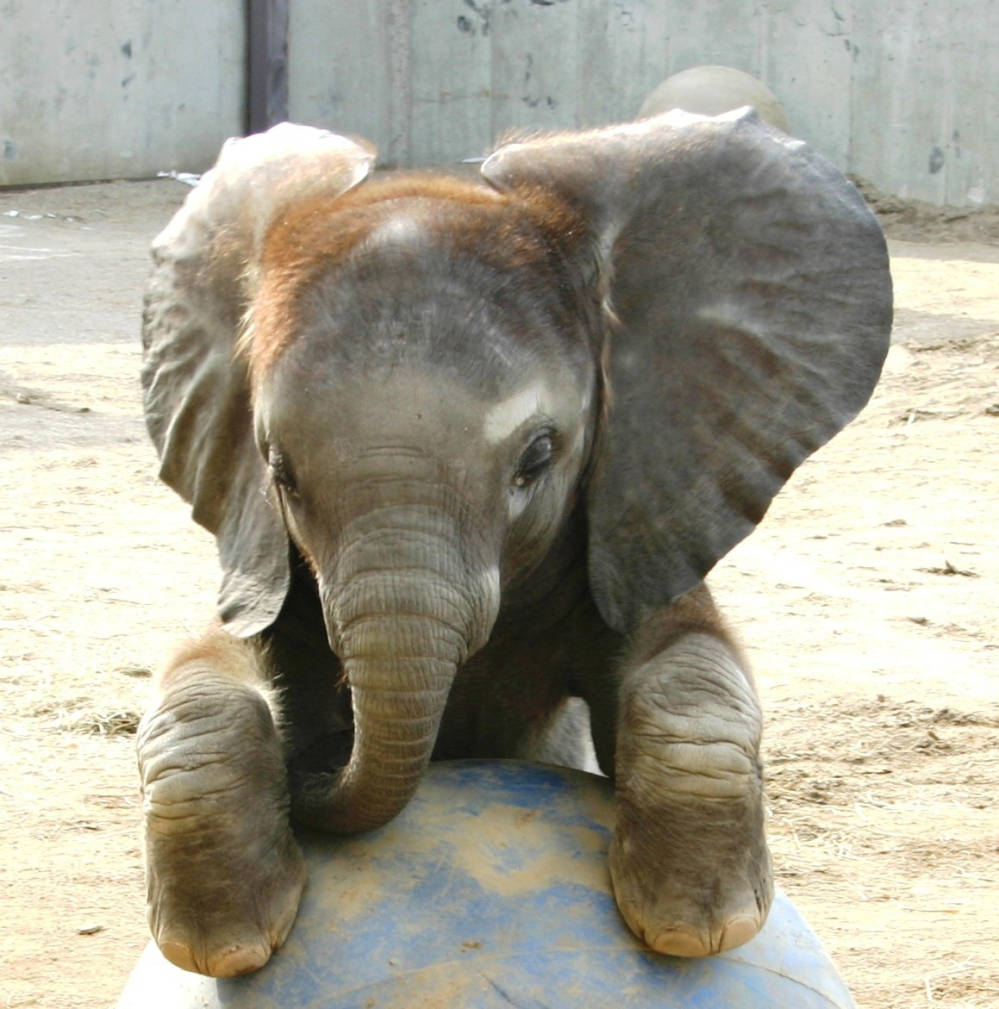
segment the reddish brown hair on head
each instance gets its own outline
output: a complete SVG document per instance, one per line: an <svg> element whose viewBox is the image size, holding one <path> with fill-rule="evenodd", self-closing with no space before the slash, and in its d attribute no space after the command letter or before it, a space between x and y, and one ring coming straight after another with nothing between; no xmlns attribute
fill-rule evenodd
<svg viewBox="0 0 999 1009"><path fill-rule="evenodd" d="M413 174L369 182L338 197L321 196L296 203L276 220L266 235L259 263L260 281L240 351L247 354L254 386L271 371L299 333L301 295L325 272L348 261L380 225L387 223L403 204L425 208L429 203L460 205L469 213L420 216L429 236L459 255L475 255L499 269L514 269L540 262L552 255L553 247L575 242L585 229L570 209L548 193L531 189L502 194L476 181L436 175Z"/></svg>

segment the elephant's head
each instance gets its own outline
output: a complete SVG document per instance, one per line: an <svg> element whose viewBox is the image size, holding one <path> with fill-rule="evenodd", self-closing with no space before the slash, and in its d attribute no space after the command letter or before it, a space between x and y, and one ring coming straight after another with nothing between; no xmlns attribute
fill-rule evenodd
<svg viewBox="0 0 999 1009"><path fill-rule="evenodd" d="M878 226L849 182L806 148L742 114L706 119L674 113L635 124L506 144L485 161L480 182L408 177L363 183L372 155L344 138L289 125L231 145L160 238L146 303L144 387L148 424L163 458L162 474L217 536L224 573L219 611L233 634L251 636L274 622L289 586L289 537L315 572L329 637L351 687L355 719L354 752L314 815L327 826L356 830L383 822L404 806L428 761L455 670L488 640L500 606L544 561L572 515L586 515L590 590L604 621L621 632L696 583L759 519L794 467L848 421L869 397L886 350L892 305L886 253Z"/></svg>

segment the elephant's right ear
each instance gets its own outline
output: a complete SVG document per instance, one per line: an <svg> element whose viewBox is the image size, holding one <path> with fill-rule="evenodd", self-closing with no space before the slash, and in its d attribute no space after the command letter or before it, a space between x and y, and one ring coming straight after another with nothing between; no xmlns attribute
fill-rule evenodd
<svg viewBox="0 0 999 1009"><path fill-rule="evenodd" d="M284 525L268 494L266 466L255 443L248 373L235 348L254 291L259 253L268 226L291 204L317 196L336 196L364 180L374 160L374 150L325 130L283 123L264 133L226 142L214 168L206 174L152 246L153 266L144 297L142 379L146 424L161 458L161 478L192 505L193 518L216 536L224 575L219 598L220 615L228 631L245 638L270 626L283 604L289 581L289 546Z"/></svg>

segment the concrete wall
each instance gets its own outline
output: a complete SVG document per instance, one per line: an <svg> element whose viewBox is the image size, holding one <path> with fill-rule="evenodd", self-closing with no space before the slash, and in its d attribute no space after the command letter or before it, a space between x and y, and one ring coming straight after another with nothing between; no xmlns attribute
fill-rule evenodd
<svg viewBox="0 0 999 1009"><path fill-rule="evenodd" d="M505 129L520 126L559 127L592 125L634 116L648 90L669 74L696 64L723 62L765 79L786 106L794 131L845 169L894 194L957 207L999 202L999 120L992 108L999 89L999 64L994 47L999 34L999 0L713 0L486 0L292 0L290 34L290 111L293 118L365 135L377 144L384 160L400 164L430 164L479 154Z"/></svg>
<svg viewBox="0 0 999 1009"><path fill-rule="evenodd" d="M203 168L211 163L225 137L242 132L245 87L244 74L245 29L243 0L171 0L167 3L147 0L0 0L0 185L154 175L158 170Z"/></svg>
<svg viewBox="0 0 999 1009"><path fill-rule="evenodd" d="M999 0L594 0L291 0L289 79L291 118L365 135L377 144L386 163L433 164L481 154L502 131L517 126L558 127L593 125L633 117L648 91L669 74L696 64L724 62L765 79L786 106L794 131L841 166L892 194L960 207L999 202L999 120L992 107L999 83L993 40L999 37ZM0 0L0 184L145 175L172 168L198 170L209 164L224 137L241 132L245 99L245 0Z"/></svg>

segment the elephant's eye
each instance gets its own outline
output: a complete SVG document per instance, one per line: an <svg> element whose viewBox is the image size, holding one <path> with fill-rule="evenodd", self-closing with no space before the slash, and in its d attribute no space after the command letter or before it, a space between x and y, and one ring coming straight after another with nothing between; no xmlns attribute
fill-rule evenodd
<svg viewBox="0 0 999 1009"><path fill-rule="evenodd" d="M296 482L287 460L280 450L271 447L268 454L268 463L272 479L275 485L288 495L296 496L298 492Z"/></svg>
<svg viewBox="0 0 999 1009"><path fill-rule="evenodd" d="M554 440L551 432L545 432L534 439L522 455L513 479L514 487L526 487L533 483L540 478L552 462L554 450Z"/></svg>

